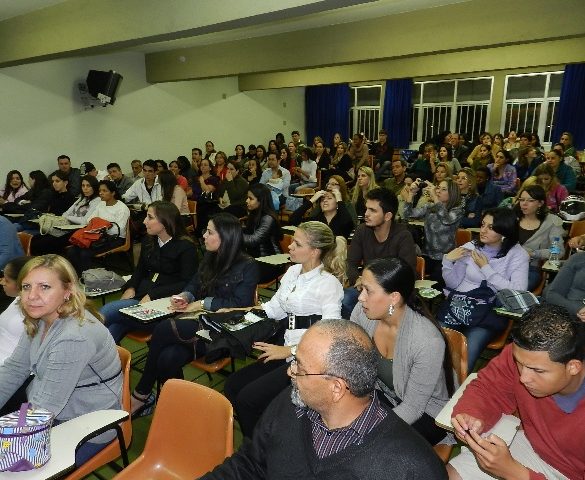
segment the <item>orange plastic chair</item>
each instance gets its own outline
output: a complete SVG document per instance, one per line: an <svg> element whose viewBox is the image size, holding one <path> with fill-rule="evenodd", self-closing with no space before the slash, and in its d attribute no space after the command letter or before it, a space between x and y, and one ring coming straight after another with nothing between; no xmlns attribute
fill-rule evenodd
<svg viewBox="0 0 585 480"><path fill-rule="evenodd" d="M231 404L221 393L204 386L183 380L171 379L164 384L153 418L143 453L132 463L114 478L120 480L147 479L151 480L186 479L198 478L212 469L233 453L233 409Z"/></svg>
<svg viewBox="0 0 585 480"><path fill-rule="evenodd" d="M461 246L468 242L472 241L472 235L470 231L465 229L458 229L456 233L456 243L457 247Z"/></svg>
<svg viewBox="0 0 585 480"><path fill-rule="evenodd" d="M30 246L33 235L30 234L25 232L18 232L18 237L19 239L25 255L30 257Z"/></svg>
<svg viewBox="0 0 585 480"><path fill-rule="evenodd" d="M292 242L293 240L293 236L289 234L284 234L282 239L280 241L280 246L282 253L288 253L289 249L288 248Z"/></svg>
<svg viewBox="0 0 585 480"><path fill-rule="evenodd" d="M92 473L93 471L106 464L112 462L121 456L119 441L116 439L107 446L88 461L64 478L64 480L76 480L81 479ZM129 351L124 348L118 346L117 348L121 363L123 375L122 398L122 409L131 414L130 383L130 373L131 355ZM132 437L132 424L130 418L121 424L123 434L126 448L129 447Z"/></svg>
<svg viewBox="0 0 585 480"><path fill-rule="evenodd" d="M503 349L507 343L507 341L513 326L513 320L511 319L508 324L505 330L496 338L485 347L490 350L494 350L498 351Z"/></svg>
<svg viewBox="0 0 585 480"><path fill-rule="evenodd" d="M466 337L460 332L444 327L443 326L443 331L447 339L451 357L452 364L457 376L459 384L462 384L468 376L468 371L467 344ZM433 447L435 452L444 463L447 463L450 457L453 447L451 444L443 444L439 443Z"/></svg>
<svg viewBox="0 0 585 480"><path fill-rule="evenodd" d="M416 259L416 275L417 279L424 280L425 276L425 260L423 257L417 256Z"/></svg>

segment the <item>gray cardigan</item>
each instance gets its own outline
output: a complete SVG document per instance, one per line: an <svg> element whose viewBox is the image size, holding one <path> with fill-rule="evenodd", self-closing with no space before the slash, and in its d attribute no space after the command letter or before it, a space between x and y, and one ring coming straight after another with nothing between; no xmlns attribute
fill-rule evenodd
<svg viewBox="0 0 585 480"><path fill-rule="evenodd" d="M449 399L443 367L443 360L445 349L445 341L437 328L427 319L407 306L397 335L393 361L393 382L394 390L402 402L393 409L396 414L409 424L413 424L425 413L434 418L438 414ZM372 339L378 322L367 318L360 303L358 303L352 313L350 320L362 326Z"/></svg>
<svg viewBox="0 0 585 480"><path fill-rule="evenodd" d="M41 344L44 322L40 320L39 331L33 338L23 333L11 357L0 367L0 405L4 404L24 382L32 372L35 376L27 389L27 397L33 406L48 410L55 414L56 420L65 421L96 410L121 408L122 381L121 366L114 340L106 327L86 310L86 318L80 326L78 319L70 318L57 319L52 325ZM114 437L108 432L91 440L95 443L102 443L110 440ZM112 379L104 383L100 383L100 376L102 380ZM93 383L97 385L78 388Z"/></svg>
<svg viewBox="0 0 585 480"><path fill-rule="evenodd" d="M584 300L585 302L585 253L575 253L565 262L553 281L546 289L543 295L546 302L552 304L564 307L572 314L576 315L578 311L585 307Z"/></svg>
<svg viewBox="0 0 585 480"><path fill-rule="evenodd" d="M540 261L548 259L550 251L549 250L554 238L559 237L560 259L564 257L564 245L563 238L565 234L562 224L562 220L557 216L553 214L548 214L534 233L522 246L532 252L530 263L531 266L538 266Z"/></svg>

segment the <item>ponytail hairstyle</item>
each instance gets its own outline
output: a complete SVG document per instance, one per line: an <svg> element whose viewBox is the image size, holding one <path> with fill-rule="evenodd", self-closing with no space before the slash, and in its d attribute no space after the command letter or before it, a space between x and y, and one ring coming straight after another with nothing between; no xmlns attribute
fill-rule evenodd
<svg viewBox="0 0 585 480"><path fill-rule="evenodd" d="M425 317L428 321L434 325L441 335L445 344L445 350L442 362L448 394L452 396L455 390L453 374L453 369L449 344L441 326L431 314L425 303L421 301L415 289L415 274L411 266L406 263L403 259L396 257L375 258L364 267L372 273L377 282L382 288L386 294L397 293L401 296L404 303L413 310Z"/></svg>
<svg viewBox="0 0 585 480"><path fill-rule="evenodd" d="M347 242L345 238L340 236L335 236L329 226L321 222L315 221L309 221L300 224L298 228L302 230L307 236L311 247L321 250L321 260L324 266L324 270L336 277L345 288L347 282L346 262L347 260Z"/></svg>

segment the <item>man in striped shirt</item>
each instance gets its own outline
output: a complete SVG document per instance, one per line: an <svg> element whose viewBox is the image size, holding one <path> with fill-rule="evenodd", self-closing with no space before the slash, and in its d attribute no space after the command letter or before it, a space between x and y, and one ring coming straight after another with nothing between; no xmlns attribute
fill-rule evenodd
<svg viewBox="0 0 585 480"><path fill-rule="evenodd" d="M447 478L445 467L425 440L395 414L379 401L374 389L379 354L367 334L359 325L343 320L321 320L307 330L293 355L289 370L293 387L286 390L272 402L257 425L252 440L246 438L240 450L203 479L296 479L386 479L443 480Z"/></svg>

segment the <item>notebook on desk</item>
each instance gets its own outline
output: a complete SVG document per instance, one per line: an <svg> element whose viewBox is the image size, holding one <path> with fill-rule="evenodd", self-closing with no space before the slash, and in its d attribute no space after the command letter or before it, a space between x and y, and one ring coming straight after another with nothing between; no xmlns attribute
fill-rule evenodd
<svg viewBox="0 0 585 480"><path fill-rule="evenodd" d="M446 430L453 431L454 429L451 423L452 414L455 406L461 397L466 387L477 377L477 372L469 375L462 385L460 386L435 419L435 423ZM519 428L521 422L519 418L512 415L504 414L500 419L490 430L484 433L488 435L492 433L496 435L506 442L507 445L510 445Z"/></svg>
<svg viewBox="0 0 585 480"><path fill-rule="evenodd" d="M145 323L150 323L174 314L175 312L169 310L170 304L170 297L167 297L127 307L121 308L119 311L124 314L132 317L138 321Z"/></svg>

